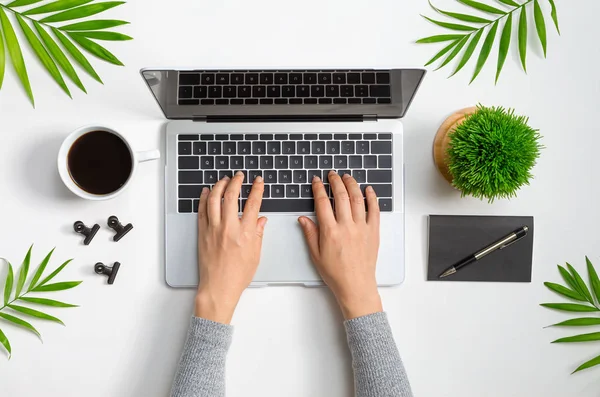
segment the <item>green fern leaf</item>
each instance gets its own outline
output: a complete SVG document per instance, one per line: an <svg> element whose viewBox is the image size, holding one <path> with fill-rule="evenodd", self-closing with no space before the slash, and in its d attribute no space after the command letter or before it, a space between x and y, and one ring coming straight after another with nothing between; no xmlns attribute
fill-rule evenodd
<svg viewBox="0 0 600 397"><path fill-rule="evenodd" d="M425 66L427 66L431 64L436 61L442 56L457 45L459 41L458 40L451 43L446 47L439 52L426 63Z"/></svg>
<svg viewBox="0 0 600 397"><path fill-rule="evenodd" d="M60 0L38 7L34 8L23 13L23 15L34 15L53 12L61 11L92 2L94 0Z"/></svg>
<svg viewBox="0 0 600 397"><path fill-rule="evenodd" d="M0 342L6 350L8 352L8 356L9 360L11 358L12 350L10 343L6 336L0 328Z"/></svg>
<svg viewBox="0 0 600 397"><path fill-rule="evenodd" d="M76 8L69 9L69 10L57 13L42 19L38 22L44 23L48 23L61 22L70 20L79 19L97 14L125 3L121 1L112 1L110 2L103 2L81 6Z"/></svg>
<svg viewBox="0 0 600 397"><path fill-rule="evenodd" d="M40 264L30 283L28 290L29 292L34 287L39 279L43 273L55 249L52 249L43 260Z"/></svg>
<svg viewBox="0 0 600 397"><path fill-rule="evenodd" d="M538 0L534 0L534 17L536 28L538 35L539 39L543 49L544 57L546 57L547 49L547 36L545 22L543 14Z"/></svg>
<svg viewBox="0 0 600 397"><path fill-rule="evenodd" d="M7 7L15 7L13 8L30 5L40 2L44 0L17 0L7 4Z"/></svg>
<svg viewBox="0 0 600 397"><path fill-rule="evenodd" d="M488 19L483 18L466 14L450 12L442 10L436 7L429 1L429 6L439 13L460 21L466 22L477 23L481 24L482 23L489 23L493 22Z"/></svg>
<svg viewBox="0 0 600 397"><path fill-rule="evenodd" d="M5 283L4 290L4 303L5 307L8 304L12 290L14 279L13 269L11 263L7 262L9 267Z"/></svg>
<svg viewBox="0 0 600 397"><path fill-rule="evenodd" d="M450 77L454 75L464 67L472 55L482 35L483 30L479 30L473 37L470 42L465 51L461 60L457 66L455 70Z"/></svg>
<svg viewBox="0 0 600 397"><path fill-rule="evenodd" d="M593 304L594 304L594 302L590 292L585 282L584 282L582 278L576 270L568 263L567 262L567 267L571 273L579 289L579 290L582 294L587 300L589 302Z"/></svg>
<svg viewBox="0 0 600 397"><path fill-rule="evenodd" d="M100 45L88 39L82 35L78 32L68 32L69 36L77 43L86 50L97 57L115 65L123 66L123 63L118 59L110 52L106 49Z"/></svg>
<svg viewBox="0 0 600 397"><path fill-rule="evenodd" d="M454 49L446 58L436 69L437 70L445 66L446 65L455 58L462 49L466 44L468 41L469 36L464 36L458 43L454 48Z"/></svg>
<svg viewBox="0 0 600 397"><path fill-rule="evenodd" d="M587 362L586 362L576 369L572 374L573 374L582 370L591 368L595 366L600 365L600 356L598 356L591 360Z"/></svg>
<svg viewBox="0 0 600 397"><path fill-rule="evenodd" d="M600 280L596 271L594 267L588 257L586 255L586 263L587 265L590 282L591 287L596 299L596 303L597 301L600 305Z"/></svg>
<svg viewBox="0 0 600 397"><path fill-rule="evenodd" d="M507 5L515 7L519 7L520 5L514 1L512 0L497 0L500 2Z"/></svg>
<svg viewBox="0 0 600 397"><path fill-rule="evenodd" d="M17 317L4 313L0 312L0 318L1 318L10 322L17 325L29 330L34 333L41 339L41 334L37 331L38 330L34 327L28 322Z"/></svg>
<svg viewBox="0 0 600 397"><path fill-rule="evenodd" d="M463 36L461 35L457 35L453 34L455 35L440 35L432 36L424 38L417 40L416 44L417 43L436 43L441 42L452 41L463 38Z"/></svg>
<svg viewBox="0 0 600 397"><path fill-rule="evenodd" d="M458 0L459 2L476 9L480 11L481 11L493 14L502 15L506 14L506 12L497 8L490 6L486 4L471 0Z"/></svg>
<svg viewBox="0 0 600 397"><path fill-rule="evenodd" d="M129 36L119 33L115 32L97 31L83 31L81 32L77 32L78 35L89 38L93 39L109 41L122 41L133 40L133 38Z"/></svg>
<svg viewBox="0 0 600 397"><path fill-rule="evenodd" d="M103 84L103 82L87 59L71 41L56 28L52 28L52 30L55 35L73 58L87 73L100 83Z"/></svg>
<svg viewBox="0 0 600 397"><path fill-rule="evenodd" d="M509 49L511 40L512 28L512 14L509 14L505 23L501 36L496 74L495 83L497 83L506 59Z"/></svg>
<svg viewBox="0 0 600 397"><path fill-rule="evenodd" d="M551 16L553 20L554 24L559 35L560 35L560 30L558 20L557 11L556 6L554 0L549 0L551 7Z"/></svg>
<svg viewBox="0 0 600 397"><path fill-rule="evenodd" d="M451 30L464 31L472 31L477 29L475 27L459 24L449 23L436 20L430 18L422 15L422 17L431 22L441 27L443 27Z"/></svg>
<svg viewBox="0 0 600 397"><path fill-rule="evenodd" d="M56 322L65 325L60 319L37 310L17 305L12 304L7 306L13 310L27 315L33 317L50 321Z"/></svg>
<svg viewBox="0 0 600 397"><path fill-rule="evenodd" d="M60 27L61 30L66 31L88 31L105 29L118 26L129 24L129 22L118 20L98 20L94 21L88 21L71 24Z"/></svg>
<svg viewBox="0 0 600 397"><path fill-rule="evenodd" d="M1 24L0 27L0 90L2 87L3 81L5 73L6 57L5 49L4 45L4 41L2 33Z"/></svg>
<svg viewBox="0 0 600 397"><path fill-rule="evenodd" d="M35 106L35 103L28 75L19 43L17 37L13 28L3 9L0 7L0 25L3 31L10 57L14 68L33 106Z"/></svg>
<svg viewBox="0 0 600 397"><path fill-rule="evenodd" d="M474 81L480 72L488 58L492 48L493 42L494 42L498 26L498 20L492 26L492 27L488 33L481 49L479 57L477 61L475 70L472 78L470 82L471 83Z"/></svg>
<svg viewBox="0 0 600 397"><path fill-rule="evenodd" d="M25 283L30 265L31 255L33 244L29 249L25 257L21 266L16 288L15 297L19 297Z"/></svg>
<svg viewBox="0 0 600 397"><path fill-rule="evenodd" d="M527 43L527 29L528 31L527 22L527 16L525 7L522 7L519 22L518 35L519 53L523 69L526 73L526 65Z"/></svg>

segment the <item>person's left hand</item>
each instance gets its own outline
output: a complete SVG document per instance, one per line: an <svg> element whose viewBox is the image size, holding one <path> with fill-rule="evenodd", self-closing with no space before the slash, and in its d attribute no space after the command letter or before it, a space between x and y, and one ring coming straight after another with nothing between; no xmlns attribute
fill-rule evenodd
<svg viewBox="0 0 600 397"><path fill-rule="evenodd" d="M251 282L256 272L260 259L263 233L267 221L265 217L258 218L264 190L264 183L261 177L256 178L245 206L243 216L239 218L238 211L239 196L244 177L243 173L238 172L231 180L227 177L219 181L210 193L205 187L200 197L198 212L198 236L199 282L195 313L196 316L220 323L229 324L241 295Z"/></svg>

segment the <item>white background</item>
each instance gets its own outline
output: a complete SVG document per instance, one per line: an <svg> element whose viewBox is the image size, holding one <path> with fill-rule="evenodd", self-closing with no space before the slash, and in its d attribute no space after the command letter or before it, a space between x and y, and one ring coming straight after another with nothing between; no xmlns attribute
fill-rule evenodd
<svg viewBox="0 0 600 397"><path fill-rule="evenodd" d="M29 245L34 242L34 266L56 245L52 268L68 257L77 258L59 278L85 281L78 289L53 294L53 298L80 304L81 308L48 310L65 321L67 326L34 321L44 338L42 345L32 333L1 323L14 348L10 362L0 353L0 396L48 396L167 396L192 309L194 291L169 289L164 282L161 162L143 164L130 190L111 202L93 203L78 199L62 186L56 170L56 155L63 137L80 125L96 122L108 124L125 134L139 150L161 147L164 119L137 72L146 66L247 67L285 67L420 66L442 46L413 44L416 39L442 31L419 17L421 13L433 16L425 0L330 1L222 0L136 0L101 15L133 22L120 30L135 37L135 41L106 44L127 66L119 68L93 59L104 86L81 73L89 95L72 88L74 99L66 97L27 50L25 54L36 99L36 109L31 108L10 67L0 94L0 255L19 265ZM473 65L449 80L450 68L428 74L405 120L406 166L406 282L400 287L380 291L416 396L587 397L600 396L600 368L569 376L578 365L600 354L600 344L550 345L551 340L570 334L568 330L542 327L571 317L539 307L538 303L562 300L543 287L543 281L561 281L555 265L568 261L584 272L584 254L600 265L600 217L597 151L600 140L597 118L600 101L598 0L558 1L562 37L557 35L548 17L548 60L544 60L537 42L528 56L528 75L522 72L513 46L498 86L494 86L496 49L477 81L468 86ZM273 287L246 291L235 315L235 338L228 357L227 382L228 396L351 396L352 374L341 318L327 289ZM545 148L534 173L536 178L513 199L489 203L462 197L439 176L431 160L432 139L439 125L451 112L478 103L514 107L542 132ZM425 281L428 214L491 214L536 216L533 281L525 284L477 283L438 283ZM119 243L113 243L105 224L112 213L136 228ZM88 224L99 223L104 226L88 248L72 230L73 222L80 219ZM92 273L96 261L123 263L115 284L107 287L105 278ZM452 0L437 0L436 5L456 11L469 11Z"/></svg>

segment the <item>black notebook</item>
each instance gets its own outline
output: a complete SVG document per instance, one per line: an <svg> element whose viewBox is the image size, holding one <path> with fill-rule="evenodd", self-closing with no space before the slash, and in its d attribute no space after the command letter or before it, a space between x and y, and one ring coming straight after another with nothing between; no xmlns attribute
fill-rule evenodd
<svg viewBox="0 0 600 397"><path fill-rule="evenodd" d="M456 216L430 215L429 220L429 247L428 280L453 281L486 281L509 282L531 282L534 223L533 217L508 216ZM438 276L455 263L500 239L522 226L526 226L530 229L525 237L502 250L498 250L471 264L461 269L456 273L440 280Z"/></svg>

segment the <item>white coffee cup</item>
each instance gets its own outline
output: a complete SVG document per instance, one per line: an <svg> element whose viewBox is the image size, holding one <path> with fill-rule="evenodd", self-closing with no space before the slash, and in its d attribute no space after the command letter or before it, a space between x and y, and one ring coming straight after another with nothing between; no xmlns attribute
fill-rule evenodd
<svg viewBox="0 0 600 397"><path fill-rule="evenodd" d="M79 197L86 199L95 201L112 199L122 193L131 183L136 172L139 163L157 159L160 158L160 152L156 150L143 151L137 152L133 150L130 144L124 136L113 129L106 126L94 125L89 125L77 129L70 134L63 142L59 151L58 158L58 170L61 178L66 187ZM73 179L69 171L68 160L68 156L72 146L79 138L86 134L95 131L102 131L117 135L127 147L131 156L131 171L128 178L124 184L117 190L108 194L101 195L90 193L82 189ZM111 154L107 153L108 157Z"/></svg>

